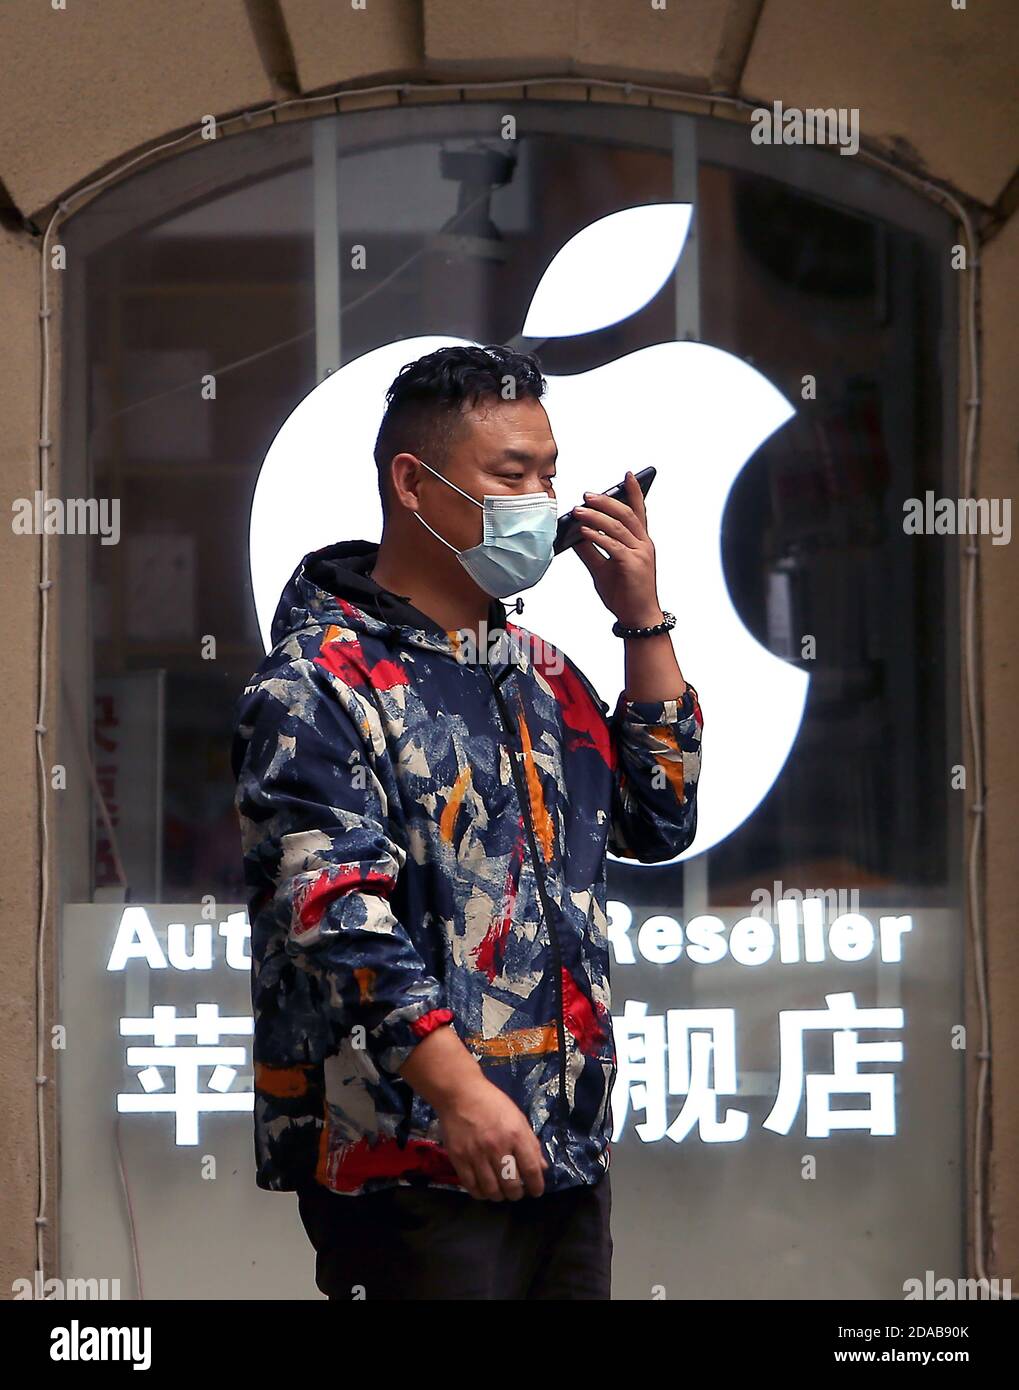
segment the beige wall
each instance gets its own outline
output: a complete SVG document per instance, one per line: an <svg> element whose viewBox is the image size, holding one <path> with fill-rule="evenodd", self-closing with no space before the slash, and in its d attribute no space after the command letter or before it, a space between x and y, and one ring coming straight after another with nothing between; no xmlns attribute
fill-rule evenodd
<svg viewBox="0 0 1019 1390"><path fill-rule="evenodd" d="M282 0L250 7L241 0L104 0L60 10L34 0L7 0L0 8L0 316L6 330L0 339L0 488L6 505L36 488L39 372L39 240L21 219L43 226L57 201L129 158L191 129L209 112L221 119L299 94L385 81L505 80L512 95L641 101L711 111L691 99L563 84L559 89L527 86L526 77L582 77L640 81L683 93L740 96L751 102L857 107L865 143L965 195L982 226L999 200L1009 210L1019 98L1013 72L1019 37L1019 8L1010 0L970 0L963 11L921 0L669 0L664 12L642 0L371 0L359 11L334 0ZM5 1109L0 1290L34 1266L35 1171L34 945L38 862L35 750L37 542L0 530L5 645L0 694L8 725L4 784L6 839L0 870L6 969L0 1028L0 1078ZM1014 825L1019 818L1019 745L1011 726L1019 695L1017 547L983 545L983 673L985 681L987 928L994 1035L991 1274L1019 1275L1019 1117L1015 1103L1019 986ZM979 495L1007 497L1015 469L1019 405L1014 386L1019 308L1019 229L1014 218L999 225L983 256L984 362ZM60 397L58 318L54 313L52 433ZM340 98L336 110L400 99L388 94ZM302 119L334 108L323 104L285 109L274 119ZM53 632L51 690L59 679L57 631ZM60 451L56 439L52 491L60 495ZM717 103L718 117L746 120L745 114ZM979 1028L970 1016L971 1063ZM54 309L60 275L50 274ZM54 1217L53 1161L49 1214Z"/></svg>
<svg viewBox="0 0 1019 1390"><path fill-rule="evenodd" d="M15 537L7 523L0 530L0 591L3 595L3 644L5 659L0 665L0 699L18 732L6 740L3 783L4 817L10 829L0 871L0 909L3 932L8 945L0 1025L0 1085L6 1117L1 1160L6 1177L0 1197L0 1222L5 1233L0 1252L0 1289L9 1290L10 1280L34 1267L37 1163L35 1110L35 1028L34 937L38 903L36 883L38 865L35 726L37 693L38 547L30 537ZM0 336L0 474L6 516L13 497L30 497L38 484L36 452L39 382L38 255L29 240L0 229L0 312L5 330Z"/></svg>
<svg viewBox="0 0 1019 1390"><path fill-rule="evenodd" d="M995 1247L992 1253L1004 1274L1019 1271L1019 1064L1019 934L1017 930L1016 826L1019 809L1019 739L1016 735L1016 713L1019 708L1019 540L995 547L985 537L980 545L985 682L986 836L987 887L986 892L987 947L990 981L994 1103L990 1194ZM1019 441L1019 394L1016 390L1016 364L1019 359L1019 217L1014 216L983 251L983 371L979 495L1007 498L1014 489Z"/></svg>

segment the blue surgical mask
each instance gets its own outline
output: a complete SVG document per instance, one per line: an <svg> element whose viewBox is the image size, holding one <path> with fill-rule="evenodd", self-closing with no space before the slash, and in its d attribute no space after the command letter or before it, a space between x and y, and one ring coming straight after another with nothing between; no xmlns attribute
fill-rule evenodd
<svg viewBox="0 0 1019 1390"><path fill-rule="evenodd" d="M483 510L483 540L478 546L459 551L441 536L416 512L418 518L443 544L452 549L467 572L484 591L493 597L502 598L533 586L543 575L552 561L557 522L556 501L544 492L523 494L485 495L483 504L449 481L423 460L418 460L437 477Z"/></svg>

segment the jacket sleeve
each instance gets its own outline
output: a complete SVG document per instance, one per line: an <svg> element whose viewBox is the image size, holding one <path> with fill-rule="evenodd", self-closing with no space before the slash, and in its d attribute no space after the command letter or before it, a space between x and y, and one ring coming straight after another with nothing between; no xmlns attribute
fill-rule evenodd
<svg viewBox="0 0 1019 1390"><path fill-rule="evenodd" d="M241 700L234 757L237 786L235 805L240 821L248 884L262 891L259 915L267 914L285 936L285 950L300 969L315 977L334 1048L359 1027L357 1038L381 1072L395 1075L417 1045L436 1027L453 1020L440 981L431 975L404 925L389 904L407 853L389 834L387 796L376 769L386 754L384 737L371 705L311 660L297 659L250 687Z"/></svg>
<svg viewBox="0 0 1019 1390"><path fill-rule="evenodd" d="M697 788L700 773L702 718L697 692L690 684L679 700L648 702L626 700L621 693L610 721L611 738L616 752L611 823L607 848L616 856L650 864L670 859L687 849L695 838L697 821Z"/></svg>

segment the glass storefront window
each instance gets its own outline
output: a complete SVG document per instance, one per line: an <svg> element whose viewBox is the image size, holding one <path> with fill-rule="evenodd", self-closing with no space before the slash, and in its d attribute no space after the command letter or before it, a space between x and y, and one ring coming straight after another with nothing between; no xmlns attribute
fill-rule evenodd
<svg viewBox="0 0 1019 1390"><path fill-rule="evenodd" d="M229 755L233 703L263 654L249 576L248 521L260 466L273 436L322 376L389 342L431 334L489 342L517 342L534 289L558 248L599 217L647 203L690 202L694 222L675 273L639 312L597 331L535 344L546 375L576 376L661 342L702 341L748 362L790 402L791 416L746 460L716 517L648 514L659 551L681 549L683 528L714 528L731 603L752 640L808 679L802 719L778 775L732 832L677 865L609 864L614 931L613 1016L634 1023L632 1066L621 1068L613 1162L617 1296L643 1297L658 1283L673 1297L900 1296L904 1278L962 1267L962 1064L947 1035L962 1013L961 822L949 772L960 761L956 576L949 549L902 531L905 498L955 494L955 306L946 270L951 222L883 175L808 149L755 147L742 127L647 109L547 103L479 104L374 111L261 129L164 162L105 194L67 222L65 493L120 498L121 541L63 551L64 761L78 772L62 802L63 993L88 1042L65 1066L62 1120L64 1264L103 1256L129 1293L139 1264L147 1296L314 1294L310 1255L292 1198L257 1191L250 1156L250 1060L235 1066L219 1109L196 1114L197 1144L181 1138L181 1111L117 1108L117 1095L145 1095L117 1020L214 1002L237 1023L247 1005L235 923L244 895ZM767 960L753 954L746 916L785 890L827 892L819 922L806 907ZM673 570L681 586L661 598L677 614L676 653L704 698L704 787L712 776L713 716L702 675L684 656L683 605L697 602L698 576ZM166 967L139 959L108 969L126 906L144 908ZM790 1120L767 1121L798 1063L815 1082ZM654 459L619 458L619 467L685 468L681 420ZM833 1061L833 1032L889 1047L877 1060ZM683 929L715 917L724 956L702 960ZM173 965L203 942L210 922L214 967ZM769 684L745 691L747 709L781 698ZM616 401L620 432L640 401ZM217 1157L217 1180L202 1181L201 1158ZM795 1013L812 1018L796 1050ZM108 1180L91 1160L114 1151ZM586 632L569 652L583 668ZM334 539L352 538L337 515Z"/></svg>

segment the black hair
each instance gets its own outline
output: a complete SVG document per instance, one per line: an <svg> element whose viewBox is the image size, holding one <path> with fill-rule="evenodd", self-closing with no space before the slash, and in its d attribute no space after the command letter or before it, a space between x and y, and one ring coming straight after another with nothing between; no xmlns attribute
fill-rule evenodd
<svg viewBox="0 0 1019 1390"><path fill-rule="evenodd" d="M394 455L410 451L441 472L464 412L483 400L510 401L523 398L540 399L547 386L536 356L528 353L519 353L500 345L485 346L450 346L439 349L405 365L387 391L385 411L374 450L384 517L387 509L386 476Z"/></svg>

